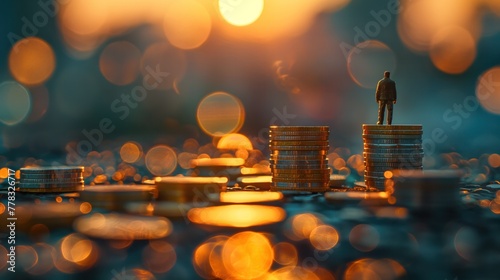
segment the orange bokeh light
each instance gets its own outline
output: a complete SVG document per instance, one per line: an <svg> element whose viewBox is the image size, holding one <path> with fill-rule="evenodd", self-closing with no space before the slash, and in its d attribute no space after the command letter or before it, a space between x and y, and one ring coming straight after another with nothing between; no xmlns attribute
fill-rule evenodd
<svg viewBox="0 0 500 280"><path fill-rule="evenodd" d="M337 230L331 226L327 225L320 225L311 231L309 238L311 243L316 249L321 250L328 250L336 246L339 240L339 236Z"/></svg>
<svg viewBox="0 0 500 280"><path fill-rule="evenodd" d="M248 231L235 234L228 239L225 244L222 251L222 259L228 273L235 278L240 279L252 279L263 275L269 270L272 264L274 256L274 252L270 242L263 234L249 231Z"/></svg>
<svg viewBox="0 0 500 280"><path fill-rule="evenodd" d="M286 266L293 266L297 265L298 259L298 254L297 250L293 244L286 242L281 242L276 244L273 248L274 252L274 261L281 265Z"/></svg>
<svg viewBox="0 0 500 280"><path fill-rule="evenodd" d="M280 207L257 205L243 205L238 204L234 205L215 206L203 208L193 208L188 213L189 220L195 223L200 224L216 226L231 227L241 228L276 223L282 221L285 217L285 211Z"/></svg>
<svg viewBox="0 0 500 280"><path fill-rule="evenodd" d="M293 217L292 220L292 229L295 237L299 239L308 239L312 231L319 226L323 224L321 220L314 215L310 213L306 213L302 214L299 214Z"/></svg>
<svg viewBox="0 0 500 280"><path fill-rule="evenodd" d="M439 32L436 32L431 41L429 53L433 64L440 70L446 73L453 74L459 74L465 71L473 62L476 56L476 44L474 39L470 33L464 28L456 26L448 26L439 30Z"/></svg>
<svg viewBox="0 0 500 280"><path fill-rule="evenodd" d="M218 5L219 11L222 17L229 23L235 26L243 26L251 24L257 20L261 16L264 6L264 0L236 1L229 1L219 0Z"/></svg>
<svg viewBox="0 0 500 280"><path fill-rule="evenodd" d="M225 135L221 138L217 144L217 148L219 149L236 150L244 149L245 150L253 150L253 146L250 140L245 135L237 133L232 133Z"/></svg>
<svg viewBox="0 0 500 280"><path fill-rule="evenodd" d="M120 156L124 162L131 163L138 161L142 154L142 149L139 144L138 144L134 142L127 142L121 147L120 152Z"/></svg>
<svg viewBox="0 0 500 280"><path fill-rule="evenodd" d="M21 83L27 85L36 85L45 82L52 74L55 68L56 63L54 51L50 45L42 39L35 37L27 37L17 42L13 47L9 55L9 68L14 78Z"/></svg>
<svg viewBox="0 0 500 280"><path fill-rule="evenodd" d="M497 81L500 81L500 67L493 67L486 71L479 77L478 82L476 88L476 96L483 108L490 112L494 114L500 114L500 83Z"/></svg>
<svg viewBox="0 0 500 280"><path fill-rule="evenodd" d="M198 2L193 0L184 0L182 1L172 1L166 11L163 27L167 38L171 44L181 49L193 49L202 45L207 39L210 34L212 23L210 15L205 8L205 7Z"/></svg>
<svg viewBox="0 0 500 280"><path fill-rule="evenodd" d="M232 95L224 92L216 92L211 94L210 94L201 100L198 106L197 113L197 120L200 127L206 134L213 136L222 136L229 133L235 133L242 127L245 119L245 111L243 105L239 99Z"/></svg>
<svg viewBox="0 0 500 280"><path fill-rule="evenodd" d="M500 155L498 154L492 154L488 156L488 162L491 167L496 168L500 167Z"/></svg>
<svg viewBox="0 0 500 280"><path fill-rule="evenodd" d="M159 145L150 149L147 153L145 159L146 166L151 173L156 176L166 176L172 173L176 169L177 165L177 156L174 150L167 146L163 145Z"/></svg>

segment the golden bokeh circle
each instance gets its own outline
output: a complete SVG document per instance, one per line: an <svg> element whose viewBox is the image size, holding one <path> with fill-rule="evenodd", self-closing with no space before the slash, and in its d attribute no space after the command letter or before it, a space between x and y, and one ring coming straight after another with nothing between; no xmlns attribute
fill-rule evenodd
<svg viewBox="0 0 500 280"><path fill-rule="evenodd" d="M26 85L36 85L45 82L52 74L55 68L56 62L54 51L50 45L45 41L36 37L27 37L17 42L12 48L9 55L9 68L12 75L19 82Z"/></svg>

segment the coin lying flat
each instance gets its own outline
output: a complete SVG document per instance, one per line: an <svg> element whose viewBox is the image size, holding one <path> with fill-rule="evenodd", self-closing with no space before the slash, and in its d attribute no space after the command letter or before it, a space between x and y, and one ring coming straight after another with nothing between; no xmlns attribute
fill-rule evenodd
<svg viewBox="0 0 500 280"><path fill-rule="evenodd" d="M95 214L78 218L74 223L74 227L77 232L96 238L112 240L141 240L158 239L163 238L171 233L173 228L171 223L167 218L154 216L152 217L121 214L112 213L108 214L95 213Z"/></svg>

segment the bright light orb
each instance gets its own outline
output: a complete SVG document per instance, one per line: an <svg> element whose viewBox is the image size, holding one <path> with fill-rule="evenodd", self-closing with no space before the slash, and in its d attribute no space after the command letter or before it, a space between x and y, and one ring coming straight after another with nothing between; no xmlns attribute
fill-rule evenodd
<svg viewBox="0 0 500 280"><path fill-rule="evenodd" d="M245 117L245 110L240 100L233 95L223 92L215 92L207 96L199 103L197 111L197 118L200 128L209 135L214 136L223 136L227 134L237 132L243 125Z"/></svg>
<svg viewBox="0 0 500 280"><path fill-rule="evenodd" d="M251 24L255 22L261 15L263 11L264 7L264 0L219 0L218 3L220 13L224 20L225 20L232 25L237 26L246 26Z"/></svg>

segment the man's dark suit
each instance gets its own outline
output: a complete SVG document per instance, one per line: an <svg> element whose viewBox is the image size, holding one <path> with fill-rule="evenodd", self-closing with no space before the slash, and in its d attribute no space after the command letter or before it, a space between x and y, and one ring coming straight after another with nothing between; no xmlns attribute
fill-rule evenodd
<svg viewBox="0 0 500 280"><path fill-rule="evenodd" d="M388 77L385 77L379 81L377 85L376 94L376 101L378 102L379 106L378 116L378 120L377 124L383 124L385 109L387 105L388 115L387 122L390 126L392 122L393 104L395 104L397 99L397 95L395 82Z"/></svg>

